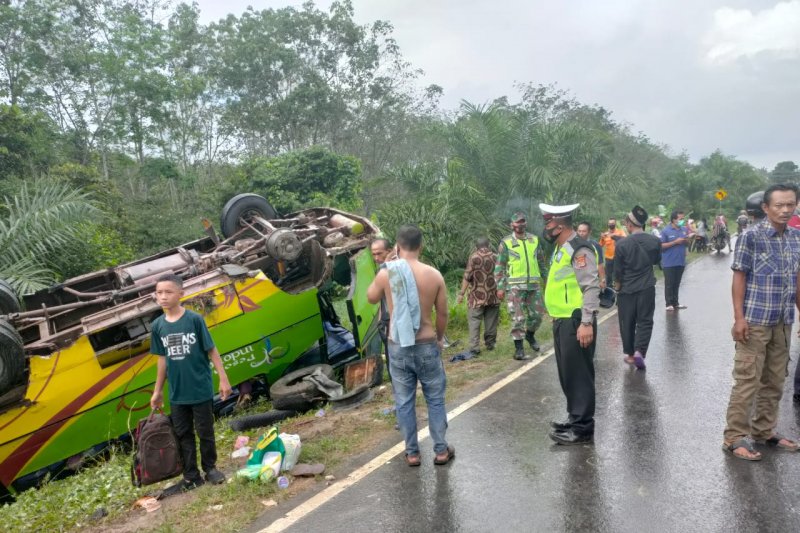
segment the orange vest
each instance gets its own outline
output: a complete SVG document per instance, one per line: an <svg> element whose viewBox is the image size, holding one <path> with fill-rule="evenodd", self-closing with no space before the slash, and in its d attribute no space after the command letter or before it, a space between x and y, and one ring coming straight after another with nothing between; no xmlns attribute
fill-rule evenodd
<svg viewBox="0 0 800 533"><path fill-rule="evenodd" d="M615 255L615 245L616 241L609 236L607 237L602 237L599 242L600 245L603 246L604 252L604 257L607 259L613 259ZM615 228L613 231L609 231L610 234L621 237L626 237L626 233L619 228Z"/></svg>

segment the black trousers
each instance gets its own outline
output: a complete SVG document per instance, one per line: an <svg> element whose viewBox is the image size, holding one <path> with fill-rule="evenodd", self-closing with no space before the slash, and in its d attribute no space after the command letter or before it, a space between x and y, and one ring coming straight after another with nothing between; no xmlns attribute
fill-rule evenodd
<svg viewBox="0 0 800 533"><path fill-rule="evenodd" d="M675 266L673 267L663 267L665 286L665 298L667 306L677 306L679 303L679 289L685 266Z"/></svg>
<svg viewBox="0 0 800 533"><path fill-rule="evenodd" d="M610 259L606 258L605 261L605 267L606 287L613 287L614 259Z"/></svg>
<svg viewBox="0 0 800 533"><path fill-rule="evenodd" d="M594 434L595 384L594 356L596 343L597 327L596 320L593 321L594 340L587 348L582 348L577 339L577 328L580 323L580 310L576 310L577 317L553 319L553 330L554 348L560 384L567 401L568 418L575 432L581 434Z"/></svg>
<svg viewBox="0 0 800 533"><path fill-rule="evenodd" d="M630 294L617 294L618 315L623 351L626 355L632 356L636 350L646 355L651 338L653 327L653 317L655 309L655 286Z"/></svg>
<svg viewBox="0 0 800 533"><path fill-rule="evenodd" d="M186 405L171 404L171 419L180 445L184 468L184 478L191 480L201 479L197 464L197 457L195 435L195 431L199 439L202 469L206 473L216 467L217 456L214 433L212 399L202 403Z"/></svg>

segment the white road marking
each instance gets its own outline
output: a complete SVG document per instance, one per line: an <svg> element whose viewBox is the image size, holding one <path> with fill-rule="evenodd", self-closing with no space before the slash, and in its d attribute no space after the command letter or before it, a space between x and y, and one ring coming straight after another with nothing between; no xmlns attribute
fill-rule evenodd
<svg viewBox="0 0 800 533"><path fill-rule="evenodd" d="M383 453L349 474L346 478L331 485L288 512L281 518L273 522L258 533L278 533L286 530L306 515L312 512L392 459L405 451L405 442L401 441ZM447 413L448 422L487 398L535 367L555 353L552 347L539 357L526 364L474 397ZM598 320L598 326L617 313L615 308ZM429 429L425 427L417 433L420 441L429 437Z"/></svg>

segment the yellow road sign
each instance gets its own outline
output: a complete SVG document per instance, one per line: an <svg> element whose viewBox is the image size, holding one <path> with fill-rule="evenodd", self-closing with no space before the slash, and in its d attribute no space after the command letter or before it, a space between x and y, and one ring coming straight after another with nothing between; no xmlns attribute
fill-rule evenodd
<svg viewBox="0 0 800 533"><path fill-rule="evenodd" d="M714 197L720 201L724 200L727 196L728 195L726 191L721 188L715 193Z"/></svg>

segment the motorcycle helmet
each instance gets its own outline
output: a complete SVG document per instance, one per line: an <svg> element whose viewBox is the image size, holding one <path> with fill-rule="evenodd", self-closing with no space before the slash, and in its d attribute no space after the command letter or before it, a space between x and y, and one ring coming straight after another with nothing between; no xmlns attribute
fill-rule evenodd
<svg viewBox="0 0 800 533"><path fill-rule="evenodd" d="M766 215L761 206L763 201L764 191L760 191L755 193L754 193L747 197L745 206L747 214L757 219L763 219Z"/></svg>
<svg viewBox="0 0 800 533"><path fill-rule="evenodd" d="M604 288L606 289L601 289L600 294L600 307L606 308L610 308L614 306L616 301L616 291L609 287Z"/></svg>

